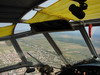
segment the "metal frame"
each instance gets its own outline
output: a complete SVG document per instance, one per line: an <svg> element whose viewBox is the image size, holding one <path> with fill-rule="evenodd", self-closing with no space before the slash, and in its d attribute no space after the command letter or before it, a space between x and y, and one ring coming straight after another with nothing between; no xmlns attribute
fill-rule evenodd
<svg viewBox="0 0 100 75"><path fill-rule="evenodd" d="M100 26L100 18L96 19L86 20L80 21L76 21L70 22L71 25L75 27L77 26L78 27L83 26L80 24L84 24L84 26L90 26L88 25L92 24L92 26Z"/></svg>
<svg viewBox="0 0 100 75"><path fill-rule="evenodd" d="M90 39L84 27L82 27L79 29L87 45L91 53L94 57L95 58L99 57L98 56L98 55Z"/></svg>
<svg viewBox="0 0 100 75"><path fill-rule="evenodd" d="M49 34L50 33L45 33L43 34L48 41L51 45L58 55L58 57L59 55L61 59L64 63L65 64L71 65L68 63L70 62L67 62L61 51L57 45Z"/></svg>
<svg viewBox="0 0 100 75"><path fill-rule="evenodd" d="M15 65L9 66L2 68L0 68L0 74L2 72L11 70L20 68L25 67L30 67L35 66L31 63L33 62L28 62L20 47L17 41L16 40L16 39L29 36L32 35L38 34L39 33L34 33L31 31L25 31L27 32L18 33L11 36L7 36L7 37L0 38L0 41L9 40L11 41L15 49L19 56L22 61L22 62ZM80 25L81 23L80 22L74 23L75 22L71 23L73 22L69 23L75 28L76 28L77 31L78 29L81 33L86 43L90 50L90 51L94 57L98 57L98 56L92 43L84 27L85 26ZM64 57L61 51L52 38L49 34L49 32L47 33L43 33L43 34L48 41L57 53L63 61L65 64L69 64L71 66Z"/></svg>
<svg viewBox="0 0 100 75"><path fill-rule="evenodd" d="M1 36L0 41L8 40L12 38L15 38L16 39L25 37L30 36L36 34L31 32L33 31L25 31L27 32L23 32L11 35L11 36L2 37Z"/></svg>
<svg viewBox="0 0 100 75"><path fill-rule="evenodd" d="M16 36L15 38L12 34L12 36L7 37L6 41L7 40L10 40L17 53L19 57L22 61L23 62L17 63L19 64L9 66L2 68L0 68L0 73L3 72L11 70L20 68L25 67L27 68L33 66L32 62L27 61L27 59L24 54L19 45L16 39ZM1 40L0 41L1 41L5 40L6 37L3 39L4 38L0 38ZM22 35L25 36L25 35L26 34ZM18 35L19 37L19 34Z"/></svg>
<svg viewBox="0 0 100 75"><path fill-rule="evenodd" d="M20 62L20 63L13 65L1 68L0 69L0 73L7 71L8 71L20 68L27 67L34 67L36 65L33 66L31 62L24 63Z"/></svg>
<svg viewBox="0 0 100 75"><path fill-rule="evenodd" d="M27 63L27 60L20 47L16 39L15 38L11 38L10 40L17 53L22 61L22 62Z"/></svg>

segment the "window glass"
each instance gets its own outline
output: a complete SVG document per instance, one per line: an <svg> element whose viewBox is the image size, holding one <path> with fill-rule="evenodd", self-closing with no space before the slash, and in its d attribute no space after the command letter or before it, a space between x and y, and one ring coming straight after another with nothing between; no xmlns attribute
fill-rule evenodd
<svg viewBox="0 0 100 75"><path fill-rule="evenodd" d="M59 68L62 64L64 64L62 60L60 58L55 51L48 42L43 35L37 34L39 35L35 35L31 36L18 39L17 40L20 46L23 51L23 52L27 58L28 61L32 61L34 65L38 63L39 62L34 59L35 58L39 60L41 62L45 64ZM79 31L71 31L69 32L62 32L50 33L50 34L53 38L56 43L61 50L63 54L67 61L71 64L77 63L78 62L92 57L91 53L90 52L81 35ZM18 56L16 52L13 47L14 46L6 46L8 45L4 42L0 42L0 67L2 67L10 65L15 64L21 61ZM20 69L23 71L20 73L24 73L25 71L25 69ZM30 53L34 58L33 58L27 53ZM17 72L15 73L19 73L19 69L15 71Z"/></svg>
<svg viewBox="0 0 100 75"><path fill-rule="evenodd" d="M20 62L21 62L21 61L18 55L13 47L10 42L11 41L0 41L0 68L7 66L16 64Z"/></svg>
<svg viewBox="0 0 100 75"><path fill-rule="evenodd" d="M13 24L11 23L0 23L0 27L3 27L8 26Z"/></svg>
<svg viewBox="0 0 100 75"><path fill-rule="evenodd" d="M92 35L91 39L96 50L99 55L100 55L100 27L93 27L92 30Z"/></svg>
<svg viewBox="0 0 100 75"><path fill-rule="evenodd" d="M48 42L43 35L37 34L39 35L35 35L23 38L17 40L19 43L21 47L25 54L25 55L29 61L32 61L34 65L38 63L35 59L33 59L36 58L37 59L41 62L45 64L47 64L51 66L58 67L58 68L62 66L60 65L63 64L63 63L57 54ZM28 53L29 53L34 57L34 58L31 57Z"/></svg>
<svg viewBox="0 0 100 75"><path fill-rule="evenodd" d="M18 23L15 28L14 33L19 33L23 32L28 31L31 29L29 24L19 23Z"/></svg>
<svg viewBox="0 0 100 75"><path fill-rule="evenodd" d="M86 44L84 40L79 31L73 31L75 32L72 31L70 32L62 32L58 33L60 32L54 33L51 34L53 38L54 39L61 50L67 61L71 64L77 63L78 62L92 57L92 56L89 49Z"/></svg>

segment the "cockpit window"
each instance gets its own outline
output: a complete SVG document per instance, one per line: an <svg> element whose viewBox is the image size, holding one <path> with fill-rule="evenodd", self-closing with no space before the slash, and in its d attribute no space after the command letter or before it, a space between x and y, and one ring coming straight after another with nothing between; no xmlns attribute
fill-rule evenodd
<svg viewBox="0 0 100 75"><path fill-rule="evenodd" d="M68 32L62 32L50 33L51 36L58 46L63 54L65 58L69 63L69 64L73 64L72 65L79 62L93 57L83 38L80 32L78 31L72 31ZM44 36L39 34L40 35L35 35L27 37L20 39L18 39L18 41L22 49L25 53L25 56L26 54L28 60L33 62L35 64L39 62L36 61L27 54L27 52L28 52L36 58L43 63L48 64L52 66L59 67L63 64L64 64L63 62L55 51L51 46Z"/></svg>
<svg viewBox="0 0 100 75"><path fill-rule="evenodd" d="M98 54L99 56L100 54L100 30L99 32L100 28L100 27L93 27L92 30L92 35L91 39L96 50Z"/></svg>
<svg viewBox="0 0 100 75"><path fill-rule="evenodd" d="M47 64L54 67L59 68L65 63L60 59L60 57L52 47L46 39L42 34L38 34L36 35L30 36L18 39L17 40L20 46L23 51L23 54L24 52L26 58L28 59L26 60L33 62L34 65L40 62L37 62L39 61L44 64ZM91 53L82 36L80 32L78 31L67 31L65 32L60 32L50 33L51 36L60 49L63 55L67 61L69 65L70 64L72 65L74 64L82 61L87 59L91 59L93 57ZM7 44L9 45L10 42L8 41L6 41L6 43L5 42L1 42L0 44L0 48L2 48L0 51L0 52L4 57L2 58L1 56L0 61L1 61L0 64L1 66L0 67L3 67L9 65L21 62L21 61L18 56L15 50L14 51L13 46L8 46L6 44L9 43ZM100 50L99 43L99 34L96 33L99 31L95 31L91 38L94 45L96 49L98 54L100 54L99 48ZM13 58L15 58L19 60L17 62L13 59L10 60L9 58L11 57L12 58L12 55L14 55ZM8 58L6 59L9 60L7 63L4 61L4 58ZM31 54L34 58L31 57L29 54ZM35 58L38 59L38 61L37 61L34 59ZM3 51L1 50L4 49L6 50ZM5 63L3 66L2 63ZM8 63L11 62L13 63ZM15 53L12 53L13 52ZM16 53L16 56L15 54ZM13 61L15 62L12 62Z"/></svg>
<svg viewBox="0 0 100 75"><path fill-rule="evenodd" d="M81 61L92 57L91 53L90 53L89 49L86 44L80 32L78 31L73 31L75 32L71 31L72 32L62 32L58 33L60 32L54 33L51 34L53 38L61 50L64 56L69 63L72 64L76 63Z"/></svg>
<svg viewBox="0 0 100 75"><path fill-rule="evenodd" d="M62 64L64 64L62 60L61 62L61 60L57 54L48 42L43 35L39 34L37 35L35 35L23 38L17 40L19 43L21 47L24 52L26 57L27 57L28 60L33 62L33 64L37 64L38 62L34 59L35 58L39 60L41 63L48 64L50 65L58 68L61 67ZM29 54L30 54L34 57L33 59Z"/></svg>
<svg viewBox="0 0 100 75"><path fill-rule="evenodd" d="M7 41L0 41L0 68L7 66L13 65L18 63L21 62L21 61L18 55L12 45L10 41L9 40Z"/></svg>

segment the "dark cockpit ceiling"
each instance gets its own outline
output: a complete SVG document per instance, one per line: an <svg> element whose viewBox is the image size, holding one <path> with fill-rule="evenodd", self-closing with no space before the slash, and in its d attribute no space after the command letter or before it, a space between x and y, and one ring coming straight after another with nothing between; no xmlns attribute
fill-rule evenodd
<svg viewBox="0 0 100 75"><path fill-rule="evenodd" d="M45 1L47 0L0 0L0 22L20 22L20 20L25 14L36 6L40 4Z"/></svg>

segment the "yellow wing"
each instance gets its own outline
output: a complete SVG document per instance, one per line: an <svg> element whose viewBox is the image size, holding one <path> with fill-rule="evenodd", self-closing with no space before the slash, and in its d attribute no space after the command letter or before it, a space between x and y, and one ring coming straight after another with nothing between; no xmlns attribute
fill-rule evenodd
<svg viewBox="0 0 100 75"><path fill-rule="evenodd" d="M72 4L79 5L78 3L71 0L60 0L50 6L46 8L45 8L37 13L34 17L27 21L24 22L29 23L33 23L46 21L53 20L61 19L70 20L80 20L74 16L69 10L69 6ZM83 20L93 19L98 18L100 18L100 0L87 0L86 2L88 5L88 9L84 11L86 14L85 18Z"/></svg>
<svg viewBox="0 0 100 75"><path fill-rule="evenodd" d="M15 25L9 25L11 26L0 27L0 37L4 37L10 35L14 34L13 33L13 32Z"/></svg>

